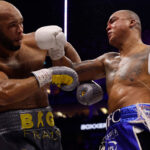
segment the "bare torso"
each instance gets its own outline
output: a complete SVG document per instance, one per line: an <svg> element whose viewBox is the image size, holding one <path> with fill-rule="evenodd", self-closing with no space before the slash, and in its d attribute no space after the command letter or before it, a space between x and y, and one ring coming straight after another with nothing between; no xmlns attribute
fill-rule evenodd
<svg viewBox="0 0 150 150"><path fill-rule="evenodd" d="M147 48L135 54L133 54L127 57L120 57L119 53L108 53L107 56L104 61L105 66L107 90L109 97L108 104L109 108L109 112L112 112L117 109L134 104L139 103L150 103L150 76L148 73L148 55L150 51L150 47L147 47Z"/></svg>
<svg viewBox="0 0 150 150"><path fill-rule="evenodd" d="M10 79L22 79L27 78L31 76L31 72L37 70L41 69L43 67L45 58L46 56L46 51L39 50L34 42L33 38L34 34L25 35L25 36L20 49L16 54L16 55L3 59L5 58L0 57L0 71L5 73ZM27 98L18 102L13 103L13 101L11 104L4 106L0 106L0 112L5 111L19 109L35 108L39 107L43 107L48 105L48 99L46 91L46 88L42 88L42 89L39 88L38 90L28 96L27 97ZM28 39L29 39L29 41L25 40ZM30 40L31 38L31 42Z"/></svg>

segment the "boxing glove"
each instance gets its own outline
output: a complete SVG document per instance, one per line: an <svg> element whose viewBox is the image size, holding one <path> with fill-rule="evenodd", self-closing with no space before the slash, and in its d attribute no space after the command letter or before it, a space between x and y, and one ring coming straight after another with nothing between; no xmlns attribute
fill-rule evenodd
<svg viewBox="0 0 150 150"><path fill-rule="evenodd" d="M92 105L102 100L103 96L103 91L100 85L99 86L96 82L92 81L89 83L84 83L78 86L76 95L77 99L79 102L80 103L84 105Z"/></svg>
<svg viewBox="0 0 150 150"><path fill-rule="evenodd" d="M66 41L64 33L62 32L62 28L61 28L57 26L53 25L54 26L48 26L42 27L37 30L36 29L35 35L35 39L39 48L41 49L48 50L48 53L52 60L57 60L61 58L65 55L64 48L64 47L66 43Z"/></svg>
<svg viewBox="0 0 150 150"><path fill-rule="evenodd" d="M50 67L52 68L37 70L39 71L33 71L32 74L34 75L38 82L40 87L42 87L47 84L50 83L55 84L63 90L66 91L71 91L75 89L77 87L78 83L78 76L76 72L72 69L67 67Z"/></svg>

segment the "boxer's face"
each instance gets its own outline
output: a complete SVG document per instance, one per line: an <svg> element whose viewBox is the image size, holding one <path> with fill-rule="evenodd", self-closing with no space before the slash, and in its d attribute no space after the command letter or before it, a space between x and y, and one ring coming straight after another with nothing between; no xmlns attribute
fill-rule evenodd
<svg viewBox="0 0 150 150"><path fill-rule="evenodd" d="M128 16L125 12L119 12L119 11L111 15L109 19L107 24L107 28L106 28L109 41L109 42L111 45L116 47L120 45L118 44L122 44L122 40L123 42L124 40L128 35L128 32L130 28L130 20Z"/></svg>
<svg viewBox="0 0 150 150"><path fill-rule="evenodd" d="M14 9L9 12L4 14L2 18L1 16L0 25L0 44L4 47L9 50L14 51L18 50L21 46L21 42L23 37L23 20L22 16L19 11Z"/></svg>

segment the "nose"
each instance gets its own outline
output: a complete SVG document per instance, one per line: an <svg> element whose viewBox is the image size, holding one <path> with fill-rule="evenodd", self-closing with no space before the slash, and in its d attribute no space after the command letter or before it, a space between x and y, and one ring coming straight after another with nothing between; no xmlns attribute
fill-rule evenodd
<svg viewBox="0 0 150 150"><path fill-rule="evenodd" d="M18 33L23 33L23 24L19 24L18 27Z"/></svg>
<svg viewBox="0 0 150 150"><path fill-rule="evenodd" d="M107 24L106 30L107 32L111 29L111 25L109 24Z"/></svg>

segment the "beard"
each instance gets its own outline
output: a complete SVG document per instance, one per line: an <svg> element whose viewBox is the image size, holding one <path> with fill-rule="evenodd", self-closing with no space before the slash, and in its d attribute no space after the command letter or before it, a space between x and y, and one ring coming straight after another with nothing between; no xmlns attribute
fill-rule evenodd
<svg viewBox="0 0 150 150"><path fill-rule="evenodd" d="M20 49L21 46L20 45L16 46L13 44L12 40L10 40L1 30L0 32L0 44L7 49L11 51L18 51L16 50Z"/></svg>

